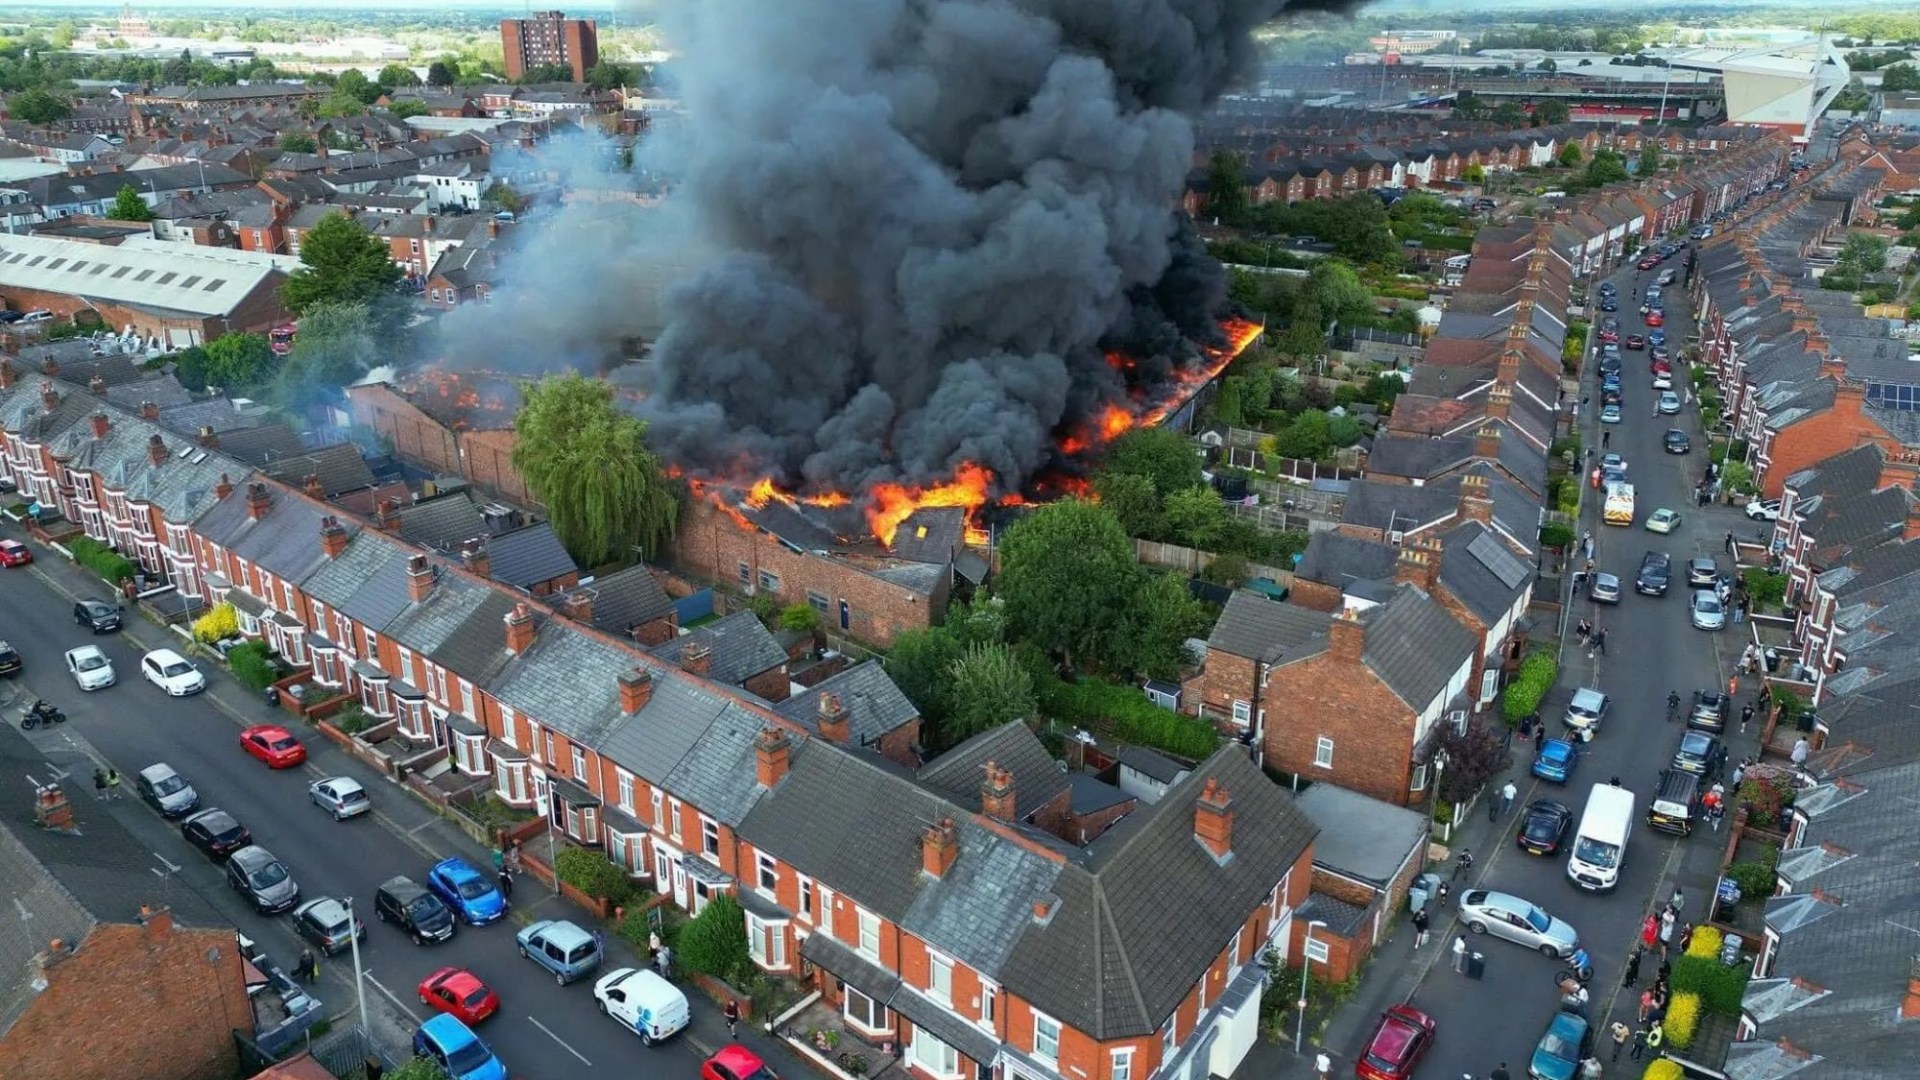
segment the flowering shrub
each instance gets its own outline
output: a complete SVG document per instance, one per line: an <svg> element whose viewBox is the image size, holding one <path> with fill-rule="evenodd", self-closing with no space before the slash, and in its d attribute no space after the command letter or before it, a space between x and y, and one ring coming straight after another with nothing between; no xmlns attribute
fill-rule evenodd
<svg viewBox="0 0 1920 1080"><path fill-rule="evenodd" d="M240 629L236 610L232 604L223 602L217 605L192 623L192 633L196 642L206 645L240 635Z"/></svg>
<svg viewBox="0 0 1920 1080"><path fill-rule="evenodd" d="M1678 992L1672 996L1663 1026L1666 1039L1675 1049L1684 1049L1690 1046L1696 1034L1701 1011L1701 999L1696 993Z"/></svg>
<svg viewBox="0 0 1920 1080"><path fill-rule="evenodd" d="M1711 960L1717 957L1723 941L1722 932L1710 926L1699 926L1694 929L1687 951L1686 956Z"/></svg>
<svg viewBox="0 0 1920 1080"><path fill-rule="evenodd" d="M1677 1063L1668 1059L1663 1058L1651 1061L1642 1076L1642 1080L1685 1080L1685 1074L1683 1068Z"/></svg>

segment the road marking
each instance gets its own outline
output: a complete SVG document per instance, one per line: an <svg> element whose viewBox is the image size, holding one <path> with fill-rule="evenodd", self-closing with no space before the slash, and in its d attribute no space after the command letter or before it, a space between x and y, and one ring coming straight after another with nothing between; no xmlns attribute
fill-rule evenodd
<svg viewBox="0 0 1920 1080"><path fill-rule="evenodd" d="M530 1015L526 1018L560 1046L585 1065L591 1067L590 1061L535 1018Z"/></svg>
<svg viewBox="0 0 1920 1080"><path fill-rule="evenodd" d="M373 986L391 1003L417 1025L421 1023L421 1019L409 1005L387 988L375 978L370 970L363 970L362 978Z"/></svg>

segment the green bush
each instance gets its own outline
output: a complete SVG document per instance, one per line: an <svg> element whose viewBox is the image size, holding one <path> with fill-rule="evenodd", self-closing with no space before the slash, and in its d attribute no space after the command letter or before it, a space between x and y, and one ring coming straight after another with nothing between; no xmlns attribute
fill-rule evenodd
<svg viewBox="0 0 1920 1080"><path fill-rule="evenodd" d="M1700 417L1703 428L1710 432L1715 431L1719 428L1720 417L1718 409L1703 404L1700 409Z"/></svg>
<svg viewBox="0 0 1920 1080"><path fill-rule="evenodd" d="M1539 530L1539 542L1546 548L1565 550L1574 543L1575 537L1573 530L1569 526L1558 523L1546 525Z"/></svg>
<svg viewBox="0 0 1920 1080"><path fill-rule="evenodd" d="M737 979L751 967L743 911L738 902L729 894L722 893L710 900L697 916L677 934L677 961L687 969L726 981Z"/></svg>
<svg viewBox="0 0 1920 1080"><path fill-rule="evenodd" d="M1543 699L1551 690L1557 680L1558 662L1550 652L1542 650L1531 653L1523 661L1518 674L1505 690L1502 701L1502 715L1510 725L1517 725L1522 719L1534 715Z"/></svg>
<svg viewBox="0 0 1920 1080"><path fill-rule="evenodd" d="M624 906L635 894L635 888L627 870L613 862L600 852L578 847L568 847L556 855L556 871L563 882L595 898L607 901L617 906Z"/></svg>
<svg viewBox="0 0 1920 1080"><path fill-rule="evenodd" d="M1761 862L1736 862L1729 866L1723 875L1734 882L1740 889L1743 900L1762 899L1773 895L1777 882L1774 868Z"/></svg>
<svg viewBox="0 0 1920 1080"><path fill-rule="evenodd" d="M1769 572L1763 567L1751 567L1741 572L1752 609L1771 608L1781 603L1784 598L1788 583L1787 575Z"/></svg>
<svg viewBox="0 0 1920 1080"><path fill-rule="evenodd" d="M137 570L135 564L101 543L88 537L79 537L67 546L75 561L93 571L109 583L116 586L133 577Z"/></svg>
<svg viewBox="0 0 1920 1080"><path fill-rule="evenodd" d="M279 672L271 657L270 648L262 641L246 641L228 651L226 658L231 673L244 685L256 692L263 691L279 677Z"/></svg>
<svg viewBox="0 0 1920 1080"><path fill-rule="evenodd" d="M1072 684L1055 679L1035 681L1042 713L1056 720L1077 726L1099 725L1110 728L1116 738L1125 743L1147 746L1196 761L1208 757L1218 745L1218 731L1206 722L1178 714L1153 704L1136 688L1088 678Z"/></svg>
<svg viewBox="0 0 1920 1080"><path fill-rule="evenodd" d="M1716 957L1695 956L1690 953L1673 959L1670 984L1675 993L1675 1001L1683 994L1696 994L1706 1011L1725 1016L1738 1016L1749 977L1747 965L1728 966L1720 963Z"/></svg>
<svg viewBox="0 0 1920 1080"><path fill-rule="evenodd" d="M330 721L336 729L349 736L359 735L373 725L371 720L362 707L356 703L347 706L333 716Z"/></svg>

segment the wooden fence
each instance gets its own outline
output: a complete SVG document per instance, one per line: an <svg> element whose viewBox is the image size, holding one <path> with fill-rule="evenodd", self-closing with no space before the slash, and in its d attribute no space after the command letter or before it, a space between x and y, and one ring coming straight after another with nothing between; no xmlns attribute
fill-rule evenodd
<svg viewBox="0 0 1920 1080"><path fill-rule="evenodd" d="M1190 575L1197 574L1219 556L1179 545L1136 539L1134 543L1137 559L1144 564L1174 569ZM1294 578L1291 571L1260 564L1251 564L1252 577L1270 579L1282 586L1290 587Z"/></svg>

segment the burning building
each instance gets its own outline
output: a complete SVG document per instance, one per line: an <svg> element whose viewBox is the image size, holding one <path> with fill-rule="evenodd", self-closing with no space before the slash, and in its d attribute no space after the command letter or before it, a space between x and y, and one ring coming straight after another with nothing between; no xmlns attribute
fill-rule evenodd
<svg viewBox="0 0 1920 1080"><path fill-rule="evenodd" d="M476 372L461 373L426 367L397 382L376 382L348 387L349 411L355 424L371 430L391 446L396 457L414 466L441 476L463 478L477 487L516 502L532 505L534 501L510 459L515 439L511 424L521 401L519 385L508 377Z"/></svg>

